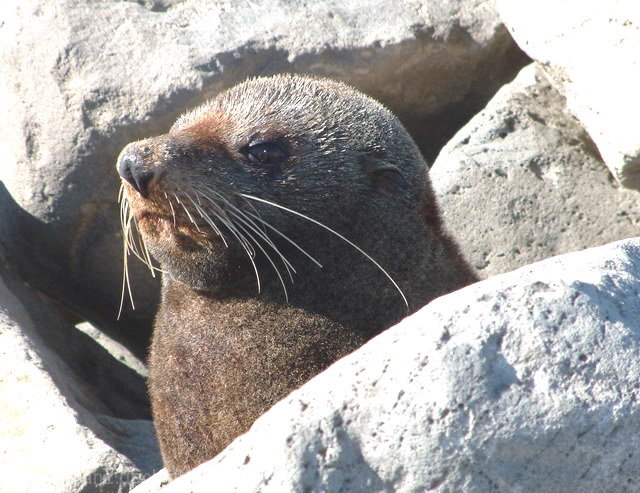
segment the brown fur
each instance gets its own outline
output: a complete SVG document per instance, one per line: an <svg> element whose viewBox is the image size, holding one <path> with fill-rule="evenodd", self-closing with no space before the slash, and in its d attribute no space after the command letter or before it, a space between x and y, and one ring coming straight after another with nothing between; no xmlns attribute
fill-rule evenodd
<svg viewBox="0 0 640 493"><path fill-rule="evenodd" d="M168 134L128 145L121 156L128 156L137 168L153 174L147 199L125 182L125 191L145 241L164 271L161 305L157 316L150 357L150 389L154 418L165 464L173 478L217 454L274 403L335 361L432 299L476 280L475 275L443 228L425 164L411 139L396 119L378 103L342 84L308 77L282 76L251 80L224 93L180 119ZM235 208L256 213L291 238L323 264L322 270L286 241L269 231L269 236L295 268L294 283L286 281L289 300L265 255L256 248L255 262L261 276L262 291L258 294L251 261L227 228L219 226L229 243L228 249L200 216L188 197L211 209L211 204L193 192L204 183L225 197ZM327 231L287 212L239 197L238 192L260 197L304 213L343 234L379 262L401 287L409 302L409 311L389 279L358 251ZM257 166L246 157L246 144L277 138L288 153L287 161L275 167ZM198 228L175 202L169 207L173 192L182 198ZM231 215L230 205L221 206Z"/></svg>

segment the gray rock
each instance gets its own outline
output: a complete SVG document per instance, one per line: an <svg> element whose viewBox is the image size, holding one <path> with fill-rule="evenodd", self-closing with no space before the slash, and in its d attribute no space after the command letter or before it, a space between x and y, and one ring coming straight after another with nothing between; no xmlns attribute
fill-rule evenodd
<svg viewBox="0 0 640 493"><path fill-rule="evenodd" d="M434 157L438 149L524 62L524 57L500 22L491 1L452 0L444 2L365 0L345 3L337 0L317 2L258 0L250 2L167 1L111 2L27 0L6 6L0 13L0 113L5 116L0 141L0 177L17 203L34 217L17 221L9 237L14 244L14 263L28 281L108 331L143 357L158 289L140 263L131 262L136 313L126 310L122 322L116 323L121 285L121 238L116 200L119 181L114 170L115 158L127 142L165 131L180 113L247 77L282 72L308 72L345 80L386 103L403 119L429 157ZM25 249L32 254L27 262L22 256Z"/></svg>
<svg viewBox="0 0 640 493"><path fill-rule="evenodd" d="M7 285L13 297L19 299L20 313L24 313L24 323L20 321L20 326L26 337L42 342L65 368L64 373L72 376L74 381L65 383L63 378L59 384L66 386L72 397L85 407L98 414L103 414L125 419L150 419L150 412L146 389L145 379L137 372L116 359L90 336L77 329L56 309L46 301L48 299L17 280L2 266L0 270L0 277ZM0 307L8 308L6 302L0 297ZM142 364L138 360L137 367Z"/></svg>
<svg viewBox="0 0 640 493"><path fill-rule="evenodd" d="M500 15L518 43L533 59L541 63L553 84L567 99L567 107L584 125L614 176L626 187L640 189L640 137L635 123L640 112L640 99L637 95L640 77L640 4L635 0L584 1L580 0L546 1L497 0Z"/></svg>
<svg viewBox="0 0 640 493"><path fill-rule="evenodd" d="M0 471L3 491L116 492L127 491L160 468L161 461L146 401L143 379L121 365L42 300L30 289L19 282L3 267L0 273L0 408Z"/></svg>
<svg viewBox="0 0 640 493"><path fill-rule="evenodd" d="M143 362L133 355L126 347L114 340L94 326L88 322L83 322L76 325L77 329L90 337L94 341L107 351L112 357L126 366L145 379L148 377L148 370Z"/></svg>
<svg viewBox="0 0 640 493"><path fill-rule="evenodd" d="M555 258L475 284L440 298L337 363L272 408L216 458L164 487L162 493L219 491L261 492L301 491L362 492L379 491L534 492L557 493L571 491L631 492L640 489L640 326L640 240L629 240ZM157 491L157 478L155 486L144 483L136 491Z"/></svg>
<svg viewBox="0 0 640 493"><path fill-rule="evenodd" d="M565 112L564 98L553 88L542 73L532 65L522 70L514 81L500 90L483 111L476 116L445 146L431 170L431 178L441 204L446 223L460 244L464 253L481 275L486 277L507 271L552 256L638 235L640 218L640 197L636 191L623 189L611 177L581 126Z"/></svg>
<svg viewBox="0 0 640 493"><path fill-rule="evenodd" d="M130 493L157 493L160 488L164 488L170 481L168 471L164 468L158 472L145 480L145 481L136 486Z"/></svg>

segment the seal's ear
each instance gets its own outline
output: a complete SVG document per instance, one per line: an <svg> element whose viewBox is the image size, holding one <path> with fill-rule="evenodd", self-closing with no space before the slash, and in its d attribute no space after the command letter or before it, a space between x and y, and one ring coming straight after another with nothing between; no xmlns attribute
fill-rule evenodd
<svg viewBox="0 0 640 493"><path fill-rule="evenodd" d="M397 193L409 189L411 186L402 173L396 166L374 155L366 155L361 159L360 163L363 169L368 175L375 186L392 193Z"/></svg>

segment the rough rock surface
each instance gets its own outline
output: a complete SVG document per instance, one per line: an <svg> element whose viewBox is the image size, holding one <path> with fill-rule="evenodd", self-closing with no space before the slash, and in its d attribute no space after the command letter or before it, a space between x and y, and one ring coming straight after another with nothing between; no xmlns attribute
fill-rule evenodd
<svg viewBox="0 0 640 493"><path fill-rule="evenodd" d="M640 112L640 99L637 95L640 81L640 4L635 0L584 1L580 0L545 0L541 1L497 0L501 17L522 49L534 59L542 64L554 85L567 99L567 107L578 118L589 133L611 171L625 187L640 189L640 134L635 123Z"/></svg>
<svg viewBox="0 0 640 493"><path fill-rule="evenodd" d="M524 57L500 22L491 1L452 0L441 2L365 0L346 3L336 0L317 2L259 0L250 2L169 1L107 2L26 0L6 6L0 13L0 87L0 113L6 116L0 139L0 177L18 204L36 218L19 224L14 235L34 253L28 263L18 254L14 260L29 281L104 328L111 328L141 356L149 333L138 330L142 319L148 322L154 310L157 290L147 271L138 262L131 262L136 312L127 311L119 326L114 320L118 310L122 251L116 199L119 181L114 170L115 157L127 142L166 131L181 112L247 77L286 71L314 73L348 81L386 103L402 118L431 158L455 131L524 63Z"/></svg>
<svg viewBox="0 0 640 493"><path fill-rule="evenodd" d="M336 364L275 406L217 457L164 487L161 492L206 492L215 484L217 491L329 491L362 492L376 491L557 492L578 491L631 492L640 489L640 339L640 240L629 240L547 260L504 275L494 277L438 299ZM158 491L154 477L133 491Z"/></svg>
<svg viewBox="0 0 640 493"><path fill-rule="evenodd" d="M549 83L542 72L533 64L522 70L515 80L501 89L486 107L455 135L442 151L431 169L431 178L440 201L447 225L461 245L463 251L481 276L488 277L552 256L638 235L640 219L640 196L637 191L623 189L611 177L581 126L564 111L564 99Z"/></svg>
<svg viewBox="0 0 640 493"><path fill-rule="evenodd" d="M3 268L0 279L0 468L1 491L125 492L159 469L161 464L152 424L149 420L142 378L121 367L92 341L78 331L27 287L22 285Z"/></svg>
<svg viewBox="0 0 640 493"><path fill-rule="evenodd" d="M429 160L527 61L499 19L492 0L360 0L352 2L157 0L90 2L86 0L25 0L0 8L0 112L4 117L0 148L0 489L11 491L126 491L161 466L149 415L140 357L145 355L157 286L140 263L131 262L136 313L130 310L116 323L121 281L121 236L115 199L119 182L113 166L120 149L132 140L164 132L180 113L247 77L282 72L306 72L344 80L384 102L402 119ZM161 491L281 491L570 491L640 491L638 443L640 242L635 240L554 259L489 280L436 301L282 401L217 458ZM637 234L640 215L637 192L621 189L604 167L600 154L626 187L640 183L638 133L629 116L638 114L638 1L586 2L500 2L503 17L524 50L541 62L544 74L529 66L447 145L431 172L448 225L483 276L500 273L561 252L576 250ZM162 470L135 491L155 492L164 478Z"/></svg>

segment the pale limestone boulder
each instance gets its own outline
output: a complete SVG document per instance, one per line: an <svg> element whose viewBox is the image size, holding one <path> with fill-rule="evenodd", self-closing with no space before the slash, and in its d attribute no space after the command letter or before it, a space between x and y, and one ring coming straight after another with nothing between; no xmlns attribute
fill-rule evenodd
<svg viewBox="0 0 640 493"><path fill-rule="evenodd" d="M84 321L75 325L76 329L90 337L94 341L108 353L112 357L144 379L148 378L148 370L145 364L139 359L125 346L112 339L89 322Z"/></svg>
<svg viewBox="0 0 640 493"><path fill-rule="evenodd" d="M430 172L447 226L461 246L462 250L481 276L486 277L511 270L548 257L638 235L640 231L640 193L622 188L613 180L584 130L565 110L565 100L551 85L541 70L532 65L523 69L514 81L502 88L485 108L460 130L442 150Z"/></svg>
<svg viewBox="0 0 640 493"><path fill-rule="evenodd" d="M440 298L343 359L273 407L217 457L159 490L160 476L154 476L133 491L137 492L240 492L325 491L360 492L383 491L406 492L533 492L558 493L570 491L632 492L640 489L640 292L640 240L633 239L554 258L476 284Z"/></svg>
<svg viewBox="0 0 640 493"><path fill-rule="evenodd" d="M497 0L500 15L521 48L535 60L541 63L553 84L567 99L567 107L580 121L596 144L601 155L614 176L626 187L640 189L640 134L637 130L637 118L640 113L640 99L637 94L640 82L640 3L636 0L609 0L605 1L563 0L524 1L520 0Z"/></svg>
<svg viewBox="0 0 640 493"><path fill-rule="evenodd" d="M41 300L28 288L19 284L3 267L0 282L0 459L1 490L11 492L36 492L45 491L68 492L125 492L162 467L152 423L149 419L142 379L122 369L120 363L109 356Z"/></svg>
<svg viewBox="0 0 640 493"><path fill-rule="evenodd" d="M29 282L109 331L143 357L157 297L157 285L143 266L134 259L130 265L136 312L127 309L120 324L115 322L120 297L122 268L121 236L116 199L119 181L115 171L115 158L127 142L165 132L180 113L248 77L283 72L305 72L345 80L389 105L412 131L428 157L434 157L441 145L522 65L525 58L499 20L492 1L449 0L445 2L367 0L314 2L258 0L250 2L171 1L111 2L26 0L7 4L0 12L0 113L5 117L0 139L0 177L19 206L34 216L16 222L7 245L14 245L12 261Z"/></svg>

